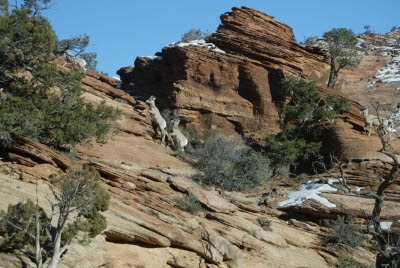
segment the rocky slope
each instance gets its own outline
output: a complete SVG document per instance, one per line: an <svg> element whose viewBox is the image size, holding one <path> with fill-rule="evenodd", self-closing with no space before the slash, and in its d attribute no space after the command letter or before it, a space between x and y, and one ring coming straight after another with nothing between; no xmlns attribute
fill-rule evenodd
<svg viewBox="0 0 400 268"><path fill-rule="evenodd" d="M0 209L35 196L35 183L39 184L40 204L49 210L46 198L48 189L45 183L51 173L87 162L96 168L102 176L102 187L112 194L110 209L104 213L108 222L107 230L88 245L75 243L63 258L60 267L328 267L338 257L337 252L321 245L318 237L327 230L319 224L324 218L334 218L338 215L356 215L363 219L370 212L371 200L337 191L328 191L295 206L283 206L290 192L296 191L306 182L317 177L295 180L281 179L259 187L251 192L224 192L214 188L204 188L192 181L189 177L196 172L190 164L172 156L172 150L157 143L159 136L149 115L143 116L139 113L148 106L142 101L153 94L158 97L157 104L174 109L185 123L202 128L249 137L259 141L267 134L280 131L277 123L283 102L279 84L280 78L288 74L318 81L321 94L325 96L332 91L323 86L326 82L330 59L318 48L303 48L296 43L290 27L275 20L270 16L249 8L236 8L221 16L222 25L211 39L214 44L199 42L171 44L153 57L138 57L134 67L126 67L119 71L123 82L121 91L117 80L89 71L83 81L86 90L84 99L97 105L102 101L122 111L122 117L116 122L120 131L112 136L107 144L95 144L91 148L79 147L76 156L62 154L31 140L17 137L0 159ZM390 166L380 152L380 142L375 132L369 137L362 131L363 121L359 113L361 105L353 100L352 111L337 118L331 141L349 165L345 172L351 187L373 189L378 183L370 178L372 171L386 171ZM394 224L400 219L399 200L399 184L390 189L388 201L383 210L383 219ZM205 210L195 216L177 209L175 199L192 192L202 204ZM22 267L21 260L9 254L0 253L0 267ZM366 264L372 264L374 253L357 247L354 257ZM272 220L271 230L263 229L259 222L260 217ZM400 147L398 141L393 142L397 154ZM277 192L275 196L264 197L273 191Z"/></svg>
<svg viewBox="0 0 400 268"><path fill-rule="evenodd" d="M0 160L0 209L6 209L8 205L35 197L35 183L39 185L39 204L49 210L46 198L49 191L45 182L51 174L71 166L84 163L90 163L102 174L102 186L112 194L110 209L104 214L107 218L108 226L103 235L96 238L89 245L73 244L60 263L60 267L134 267L328 267L327 261L335 258L335 253L328 250L319 244L318 235L322 228L311 222L293 225L285 218L279 218L281 211L257 205L261 198L261 193L254 196L237 193L243 200L239 202L233 193L230 198L212 189L204 189L189 179L194 172L191 166L170 155L172 151L154 142L151 137L154 136L150 118L141 116L132 106L121 102L116 96L120 97L122 92L101 81L99 75L89 72L84 82L87 90L85 94L86 100L97 104L104 99L108 105L120 108L124 116L117 122L122 131L112 137L107 144L96 144L90 148L79 148L77 156L70 158L30 139L15 137L15 141ZM177 209L174 199L182 196L186 192L194 193L207 210L197 215L192 215ZM16 258L9 254L0 253L0 267L22 267L21 259ZM272 231L264 230L258 222L258 217L264 217L272 220ZM366 251L360 251L361 256L371 257ZM269 191L262 187L259 191Z"/></svg>

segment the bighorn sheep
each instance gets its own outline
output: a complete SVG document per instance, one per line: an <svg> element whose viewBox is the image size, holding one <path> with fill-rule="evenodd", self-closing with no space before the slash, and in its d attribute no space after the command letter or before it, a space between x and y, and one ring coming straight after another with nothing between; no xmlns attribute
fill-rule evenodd
<svg viewBox="0 0 400 268"><path fill-rule="evenodd" d="M66 53L67 62L65 62L63 66L64 67L67 63L68 62L70 62L72 65L77 64L86 72L86 67L85 69L86 64L87 64L85 60L81 58L79 58L70 52L70 50L66 50L65 53Z"/></svg>
<svg viewBox="0 0 400 268"><path fill-rule="evenodd" d="M160 111L159 110L156 106L155 103L156 97L152 96L145 102L150 105L150 109L145 109L142 113L142 115L145 115L148 111L152 116L154 120L155 120L159 127L162 135L161 142L163 144L165 140L165 136L168 136L167 130L166 129L167 125L165 120L161 115Z"/></svg>
<svg viewBox="0 0 400 268"><path fill-rule="evenodd" d="M379 119L378 116L368 114L368 109L365 105L361 110L361 112L360 112L363 116L366 123L364 127L364 131L367 131L365 127L369 125L368 136L370 136L371 127L373 126L382 127L384 133L388 133L388 120L384 118L381 117L379 121ZM380 122L381 120L381 124Z"/></svg>
<svg viewBox="0 0 400 268"><path fill-rule="evenodd" d="M172 132L170 135L178 144L178 148L180 151L184 151L184 147L188 144L188 140L182 133L179 128L179 124L180 120L178 119L174 119L173 121L172 119L173 127Z"/></svg>

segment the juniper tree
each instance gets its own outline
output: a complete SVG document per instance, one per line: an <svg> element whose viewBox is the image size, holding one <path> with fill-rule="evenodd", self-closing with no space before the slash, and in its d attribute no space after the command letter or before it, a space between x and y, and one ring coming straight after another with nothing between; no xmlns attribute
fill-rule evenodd
<svg viewBox="0 0 400 268"><path fill-rule="evenodd" d="M24 203L19 203L15 205L9 205L7 212L1 212L0 223L0 235L5 237L5 242L0 249L11 251L22 249L34 260L38 268L43 267L43 263L48 263L48 267L56 267L62 255L67 250L68 245L77 234L78 231L88 232L90 237L94 237L101 233L106 227L106 219L98 212L107 210L109 203L109 195L99 187L98 181L100 177L99 173L92 167L86 166L81 170L70 170L66 173L53 177L48 185L52 193L52 197L47 199L50 201L51 212L48 216L40 206L37 199L36 204L30 200Z"/></svg>
<svg viewBox="0 0 400 268"><path fill-rule="evenodd" d="M359 65L360 59L358 55L356 46L358 42L357 38L351 30L344 28L333 28L331 31L325 32L323 36L327 44L326 48L330 54L331 60L331 67L329 80L328 87L334 88L337 80L338 74L341 69L353 68Z"/></svg>
<svg viewBox="0 0 400 268"><path fill-rule="evenodd" d="M48 19L42 15L42 11L49 7L51 0L26 0L10 4L9 0L0 0L0 86L6 93L7 97L0 98L0 144L7 143L12 135L20 135L32 138L51 146L61 149L85 141L90 141L92 137L104 141L108 132L112 127L110 121L118 117L119 113L103 104L96 108L92 105L83 102L81 95L83 90L81 80L85 75L81 70L73 68L68 72L58 70L55 59L67 49L74 51L77 54L82 53L89 43L89 37L85 35L59 41Z"/></svg>
<svg viewBox="0 0 400 268"><path fill-rule="evenodd" d="M278 134L266 136L266 152L271 161L271 165L279 172L281 168L287 169L289 167L295 168L299 161L311 159L313 156L317 156L322 146L322 142L318 140L318 133L325 129L330 129L337 114L351 109L349 100L330 93L325 99L320 95L318 89L313 81L308 81L291 77L282 80L282 85L285 96L290 100L285 106L284 115L284 120L281 124L281 130Z"/></svg>

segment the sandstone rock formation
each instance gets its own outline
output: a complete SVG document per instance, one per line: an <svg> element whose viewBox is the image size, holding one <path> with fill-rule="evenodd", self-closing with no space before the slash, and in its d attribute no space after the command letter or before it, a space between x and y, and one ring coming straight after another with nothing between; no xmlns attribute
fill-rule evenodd
<svg viewBox="0 0 400 268"><path fill-rule="evenodd" d="M118 71L123 83L122 88L133 91L133 95L145 98L151 95L157 96L162 108L172 108L180 116L185 124L192 124L201 129L217 129L229 133L238 133L260 141L268 134L278 132L279 128L277 122L283 101L279 80L285 75L293 75L325 83L329 69L329 57L319 49L304 48L295 41L292 29L288 26L259 11L248 8L234 8L232 12L221 15L222 24L210 40L224 51L210 49L204 46L179 44L166 46L157 57L138 57L135 62L135 67L125 67Z"/></svg>
<svg viewBox="0 0 400 268"><path fill-rule="evenodd" d="M290 27L275 20L270 16L249 8L234 8L232 12L221 15L222 25L211 39L223 52L203 46L168 46L154 58L138 57L134 67L123 68L119 72L124 83L122 90L116 88L117 80L89 71L83 81L86 91L82 97L97 106L101 101L122 111L122 117L116 122L120 131L112 136L106 144L95 144L91 147L78 147L74 157L64 155L34 141L25 138L15 137L15 142L8 147L6 154L0 154L0 209L35 196L38 183L40 205L49 210L46 196L49 191L43 180L47 180L50 175L71 166L87 163L96 168L101 175L101 186L111 194L110 209L104 213L109 224L104 233L87 245L75 243L62 259L59 267L202 267L328 267L337 257L337 253L320 244L318 238L326 229L317 224L321 219L350 214L365 217L371 206L371 200L345 195L341 191L321 194L337 206L329 209L312 200L304 202L303 206L285 209L287 213L280 212L276 204L306 181L280 180L260 187L249 193L237 192L225 193L202 187L189 178L196 172L191 165L171 155L171 150L154 142L158 136L149 116L141 116L139 112L147 107L143 100L154 93L162 106L173 108L186 123L202 128L240 134L261 141L267 134L279 131L277 121L284 100L280 91L279 80L286 74L313 79L320 83L320 92L324 97L333 91L321 85L326 82L329 63L327 55L317 48L303 48L296 43ZM331 138L333 145L350 164L346 172L351 187L375 188L377 182L369 178L373 170L386 171L389 165L379 152L380 144L376 134L369 136L362 132L363 121L359 113L361 105L352 100L352 110L338 118ZM388 192L388 201L382 217L389 221L400 220L399 200L399 185L394 185ZM205 210L194 216L177 208L175 200L188 193L195 195L203 205ZM0 253L0 267L23 267L21 260L9 254ZM369 266L373 262L374 254L361 248L358 252L358 259ZM259 217L271 220L271 230L265 230L259 223ZM276 200L262 200L263 195L277 188ZM400 146L395 142L396 154Z"/></svg>
<svg viewBox="0 0 400 268"><path fill-rule="evenodd" d="M304 226L297 223L298 228L277 217L282 213L277 210L257 205L264 189L260 189L250 203L238 202L210 189L203 189L189 178L195 172L190 165L170 155L172 150L153 142L152 138L155 134L151 126L151 118L140 116L140 109L135 110L130 104L119 102L103 83L89 75L85 99L95 104L105 100L107 104L121 109L123 116L117 123L120 129L106 144L94 144L92 148L78 147L78 155L71 159L45 146L24 138L17 138L15 144L9 147L8 154L0 158L0 209L6 209L8 205L29 199L34 199L36 194L36 183L38 183L39 203L46 211L50 210L46 197L49 193L49 189L42 179L47 179L50 174L69 166L88 163L96 168L102 176L102 187L111 194L110 209L103 214L107 217L108 226L102 237L98 237L86 246L75 242L60 263L60 267L73 267L78 264L82 267L130 267L135 266L160 267L328 267L328 260L335 259L335 253L328 251L319 244L318 235L321 231L319 227L311 222ZM188 192L195 194L206 209L195 216L177 209L174 200ZM22 260L29 263L26 257L17 258L11 254L0 253L0 266L9 267L23 267ZM258 217L263 217L272 221L272 231L265 231L258 221ZM373 258L368 252L362 251L367 264ZM139 100L136 107L143 105ZM44 174L45 167L50 169Z"/></svg>
<svg viewBox="0 0 400 268"><path fill-rule="evenodd" d="M340 92L325 87L329 72L329 58L326 53L315 47L304 48L296 42L291 28L268 15L256 10L244 7L234 8L221 16L221 25L209 40L225 53L202 46L180 43L164 47L157 57L138 57L135 62L135 67L126 67L119 70L123 84L123 88L144 99L151 95L156 95L162 108L171 108L181 117L184 124L192 125L202 130L217 130L227 135L238 134L261 143L266 135L279 132L279 126L277 122L281 117L283 101L280 81L284 76L291 75L317 81L322 97L331 93L343 96ZM352 100L352 110L339 119L327 145L335 143L335 152L347 160L372 159L384 159L383 155L378 152L381 146L377 135L370 139L365 137L363 130L364 122L360 112L361 105Z"/></svg>

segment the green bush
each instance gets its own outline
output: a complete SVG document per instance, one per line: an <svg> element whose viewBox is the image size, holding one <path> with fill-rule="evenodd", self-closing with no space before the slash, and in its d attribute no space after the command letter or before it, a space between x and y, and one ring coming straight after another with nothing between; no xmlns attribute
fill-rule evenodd
<svg viewBox="0 0 400 268"><path fill-rule="evenodd" d="M206 31L203 31L199 29L196 29L192 28L182 35L181 40L184 41L190 41L203 39L206 40L210 37L210 33Z"/></svg>
<svg viewBox="0 0 400 268"><path fill-rule="evenodd" d="M271 161L271 166L277 171L291 169L296 171L296 165L300 162L309 161L319 154L323 145L321 141L321 133L332 127L335 118L337 114L345 111L349 111L351 107L351 103L348 99L340 97L334 94L329 94L325 100L320 95L318 89L313 81L306 81L302 79L298 79L291 77L282 80L282 87L285 95L289 100L284 109L284 122L281 122L281 132L275 135L269 135L266 139L266 145L265 150L268 157Z"/></svg>
<svg viewBox="0 0 400 268"><path fill-rule="evenodd" d="M30 234L35 234L36 227L34 219L37 209L35 203L29 199L24 203L19 203L15 205L9 205L7 212L1 211L0 216L0 235L4 237L6 242L2 244L1 250L12 250L22 248L26 245L34 243L34 240ZM47 237L43 231L43 226L47 226L50 220L47 216L43 209L40 207L38 208L39 214L39 219L41 230L40 229L41 235L41 244L44 244L47 239ZM15 228L16 225L19 228Z"/></svg>
<svg viewBox="0 0 400 268"><path fill-rule="evenodd" d="M112 123L121 114L102 103L96 109L92 104L84 103L81 97L83 90L81 80L86 74L78 68L73 68L68 72L60 72L55 64L56 56L69 49L80 55L90 42L88 36L59 40L50 23L40 12L41 8L46 8L51 1L27 0L11 5L6 1L0 1L0 9L2 13L0 20L0 88L5 88L9 94L9 97L0 99L0 145L4 145L9 142L12 134L28 137L58 149L67 149L83 142L89 142L94 138L99 142L105 142L107 135L112 128ZM94 67L95 62L95 53L82 53Z"/></svg>
<svg viewBox="0 0 400 268"><path fill-rule="evenodd" d="M347 218L343 217L338 217L337 220L331 221L326 221L326 225L329 227L329 231L327 235L321 236L321 239L324 244L340 244L355 247L359 246L362 243L363 237L360 233L361 229L359 225L354 224L354 218L350 217Z"/></svg>
<svg viewBox="0 0 400 268"><path fill-rule="evenodd" d="M263 228L263 229L268 231L272 231L271 224L272 226L272 221L264 217L258 217L257 219L259 223Z"/></svg>
<svg viewBox="0 0 400 268"><path fill-rule="evenodd" d="M318 155L322 146L322 142L316 142L308 141L303 138L294 139L294 132L298 130L294 126L288 125L284 125L281 132L276 135L271 135L267 136L266 141L266 156L270 159L271 163L271 167L277 171L281 172L291 167L295 170L296 166L299 161L305 161L309 160Z"/></svg>
<svg viewBox="0 0 400 268"><path fill-rule="evenodd" d="M75 238L79 231L89 233L89 237L94 237L101 233L106 227L107 223L105 217L100 214L99 211L106 211L109 206L110 195L100 188L98 181L101 175L92 167L86 166L81 170L72 170L67 173L51 177L51 183L55 201L54 205L62 211L62 216L67 217L69 222L61 232L61 244L64 246L70 243ZM43 209L28 199L27 203L19 203L15 205L9 205L7 212L2 211L0 214L0 236L5 237L6 243L3 243L1 249L10 251L28 246L33 247L35 243L34 238L36 231L35 219L36 211L39 211L40 231L40 246L48 252L53 251L51 246L54 238L48 237L47 232L54 236L55 228ZM71 210L78 214L74 220L72 216L68 217ZM59 217L60 212L55 211L55 217Z"/></svg>
<svg viewBox="0 0 400 268"><path fill-rule="evenodd" d="M201 204L198 200L194 195L189 193L189 194L184 196L180 198L176 198L175 201L177 207L181 210L187 212L191 214L196 214L201 211L203 210L203 208Z"/></svg>
<svg viewBox="0 0 400 268"><path fill-rule="evenodd" d="M261 154L243 146L238 139L227 139L221 136L213 136L206 140L202 145L192 149L189 153L197 160L195 166L201 171L193 177L195 180L207 185L217 185L226 190L247 190L255 187L268 180L270 172L269 167L269 161Z"/></svg>
<svg viewBox="0 0 400 268"><path fill-rule="evenodd" d="M352 258L351 254L348 252L344 250L343 250L339 252L339 254L336 265L337 268L366 268L368 267L358 262Z"/></svg>

